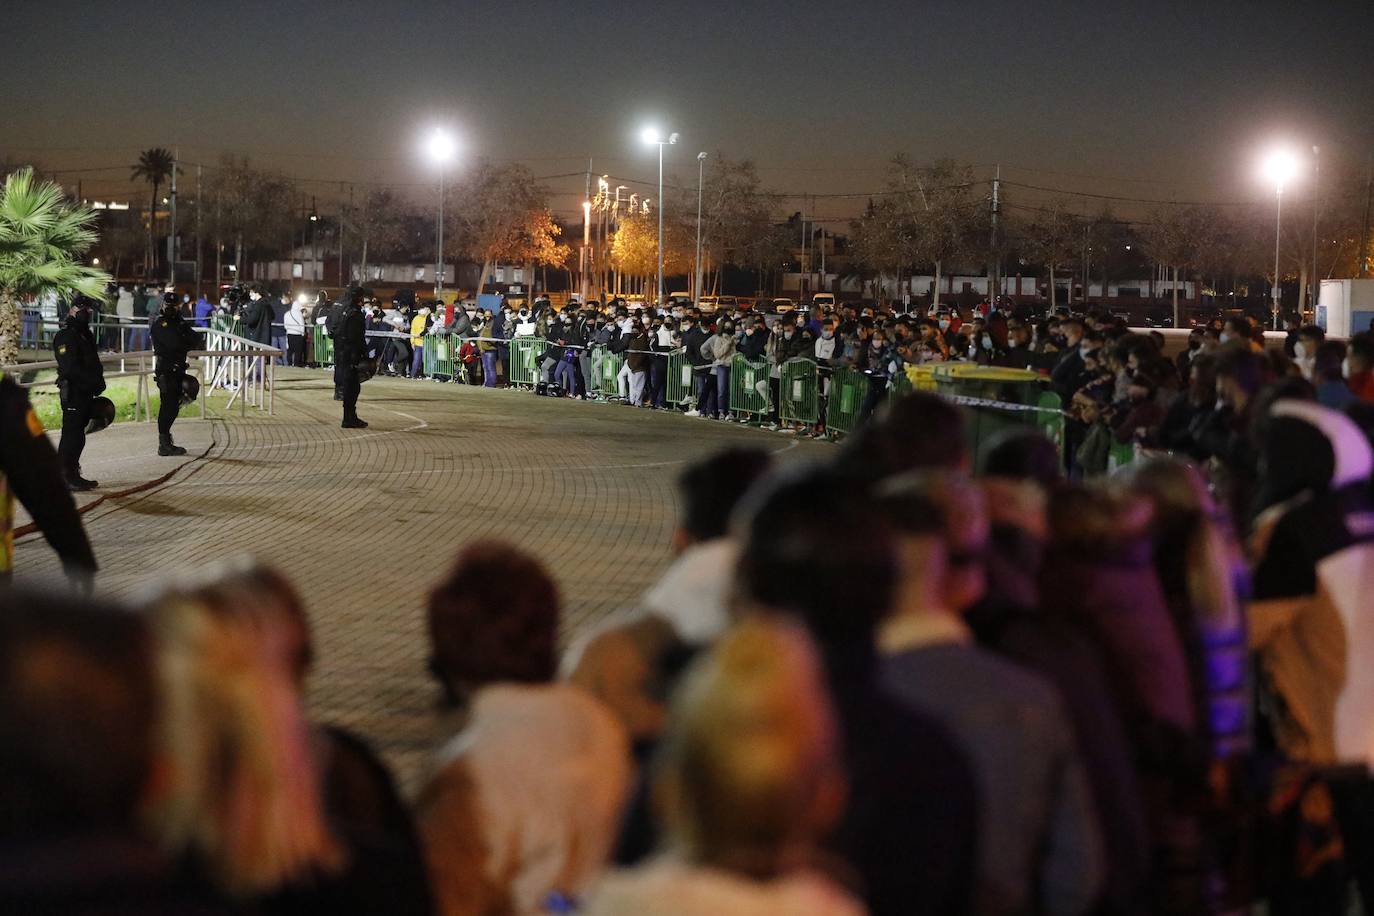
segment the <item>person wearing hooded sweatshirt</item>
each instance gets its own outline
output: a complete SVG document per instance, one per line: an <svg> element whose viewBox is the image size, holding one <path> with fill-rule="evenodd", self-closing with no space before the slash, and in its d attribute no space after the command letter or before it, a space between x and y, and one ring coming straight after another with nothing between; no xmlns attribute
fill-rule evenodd
<svg viewBox="0 0 1374 916"><path fill-rule="evenodd" d="M725 419L729 409L729 390L731 365L736 351L733 323L722 321L716 333L703 344L701 349L702 355L711 359L713 380L708 379L695 415Z"/></svg>
<svg viewBox="0 0 1374 916"><path fill-rule="evenodd" d="M1257 655L1261 703L1259 746L1277 747L1287 758L1317 766L1342 768L1326 773L1345 850L1345 864L1357 879L1367 912L1374 899L1374 792L1367 770L1374 761L1374 633L1367 603L1374 592L1374 520L1369 489L1374 457L1369 441L1350 417L1308 401L1284 398L1270 406L1262 444L1260 494L1250 547L1254 570L1253 599L1249 607L1250 645Z"/></svg>

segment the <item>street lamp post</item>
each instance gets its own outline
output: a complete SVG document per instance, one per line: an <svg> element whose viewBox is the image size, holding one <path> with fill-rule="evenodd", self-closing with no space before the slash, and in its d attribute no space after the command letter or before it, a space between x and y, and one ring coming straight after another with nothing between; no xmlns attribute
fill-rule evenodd
<svg viewBox="0 0 1374 916"><path fill-rule="evenodd" d="M436 224L436 270L435 291L436 299L442 300L444 276L443 249L445 167L454 155L455 145L451 136L441 129L436 128L427 143L426 148L429 157L438 167L439 172L437 217Z"/></svg>
<svg viewBox="0 0 1374 916"><path fill-rule="evenodd" d="M641 139L646 143L658 146L658 231L657 254L657 293L656 304L661 306L664 299L664 283L663 218L664 211L663 192L663 146L677 144L679 134L671 133L666 140L653 127L646 127L641 133Z"/></svg>
<svg viewBox="0 0 1374 916"><path fill-rule="evenodd" d="M693 306L699 308L701 286L702 282L701 247L702 213L702 206L704 187L704 162L707 157L707 153L703 151L698 154L699 172L699 183L698 206L696 233L696 249L694 267Z"/></svg>
<svg viewBox="0 0 1374 916"><path fill-rule="evenodd" d="M1280 303L1281 292L1280 285L1280 255L1282 196L1286 184L1296 173L1298 164L1294 156L1286 150L1275 150L1265 160L1263 170L1266 178L1272 182L1276 190L1276 230L1275 241L1274 282L1272 290L1272 317L1274 331L1279 329Z"/></svg>

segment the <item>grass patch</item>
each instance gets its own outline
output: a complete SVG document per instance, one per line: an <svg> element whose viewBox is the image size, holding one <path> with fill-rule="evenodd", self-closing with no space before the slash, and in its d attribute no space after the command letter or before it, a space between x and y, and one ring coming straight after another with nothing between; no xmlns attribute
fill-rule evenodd
<svg viewBox="0 0 1374 916"><path fill-rule="evenodd" d="M116 422L132 421L134 414L138 379L131 377L109 379L104 395L114 403L116 412ZM45 428L55 430L60 428L62 423L60 400L56 390L50 386L31 390L30 397L35 411ZM153 379L148 377L149 391L148 404L150 417L156 418L160 403L160 397ZM200 417L200 405L197 401L181 407L179 416L183 418ZM50 379L55 376L52 372L37 373L40 379Z"/></svg>

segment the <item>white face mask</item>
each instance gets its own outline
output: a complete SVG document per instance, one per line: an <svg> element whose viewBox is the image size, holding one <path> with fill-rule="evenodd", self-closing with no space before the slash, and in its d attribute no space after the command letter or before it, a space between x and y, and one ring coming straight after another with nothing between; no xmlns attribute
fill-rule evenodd
<svg viewBox="0 0 1374 916"><path fill-rule="evenodd" d="M942 331L947 330L950 326L950 321L947 319L941 319L938 323L939 327Z"/></svg>
<svg viewBox="0 0 1374 916"><path fill-rule="evenodd" d="M1219 340L1222 345L1228 343L1231 338L1230 334L1226 332L1222 332L1219 336Z"/></svg>
<svg viewBox="0 0 1374 916"><path fill-rule="evenodd" d="M1346 379L1350 378L1351 374L1350 361L1348 356L1342 361L1342 377Z"/></svg>
<svg viewBox="0 0 1374 916"><path fill-rule="evenodd" d="M990 335L984 334L981 339L981 343L984 350L991 350L993 347L993 341Z"/></svg>
<svg viewBox="0 0 1374 916"><path fill-rule="evenodd" d="M1306 344L1300 341L1295 344L1294 351L1294 356L1296 360L1301 360L1307 358Z"/></svg>

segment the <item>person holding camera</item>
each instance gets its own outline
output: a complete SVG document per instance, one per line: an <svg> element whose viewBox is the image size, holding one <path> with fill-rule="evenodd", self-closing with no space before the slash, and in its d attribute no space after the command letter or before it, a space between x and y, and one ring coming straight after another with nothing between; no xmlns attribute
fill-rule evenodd
<svg viewBox="0 0 1374 916"><path fill-rule="evenodd" d="M81 477L80 459L85 446L87 425L91 420L94 400L105 390L106 386L94 336L90 327L93 299L77 293L72 299L61 328L54 337L53 346L57 366L58 386L63 419L58 449L63 475L70 490L86 491L98 487L98 482Z"/></svg>
<svg viewBox="0 0 1374 916"><path fill-rule="evenodd" d="M186 455L186 449L175 445L172 438L171 428L178 415L184 396L195 397L188 389L188 382L195 383L187 374L189 352L198 347L200 337L184 319L174 292L165 293L161 313L149 326L156 359L155 378L160 395L160 405L158 414L159 456L167 457Z"/></svg>

